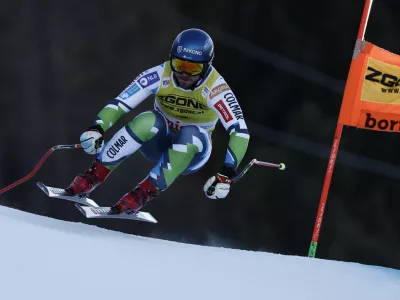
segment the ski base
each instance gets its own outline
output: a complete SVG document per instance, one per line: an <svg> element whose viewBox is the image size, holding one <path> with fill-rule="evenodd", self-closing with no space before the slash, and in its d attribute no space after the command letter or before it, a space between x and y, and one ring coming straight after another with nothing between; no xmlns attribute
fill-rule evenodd
<svg viewBox="0 0 400 300"><path fill-rule="evenodd" d="M46 185L40 182L37 182L37 186L48 196L52 198L57 198L66 200L92 207L99 207L99 205L93 200L88 198L76 196L69 196L64 193L66 193L64 189L53 187L46 186Z"/></svg>
<svg viewBox="0 0 400 300"><path fill-rule="evenodd" d="M86 218L91 218L124 219L143 221L153 223L159 222L149 213L140 211L136 213L131 214L123 213L117 214L113 214L110 207L93 207L83 206L79 204L74 204Z"/></svg>

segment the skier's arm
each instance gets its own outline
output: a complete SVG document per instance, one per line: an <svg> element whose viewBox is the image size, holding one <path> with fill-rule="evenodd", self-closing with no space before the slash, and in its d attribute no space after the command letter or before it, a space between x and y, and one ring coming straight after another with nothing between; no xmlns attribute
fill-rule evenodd
<svg viewBox="0 0 400 300"><path fill-rule="evenodd" d="M108 102L108 103L98 114L94 126L100 126L104 132L106 131L124 115L133 109L152 94L153 94L158 90L160 83L160 79L164 69L164 64L162 64L143 72L125 89L120 94L120 95Z"/></svg>
<svg viewBox="0 0 400 300"><path fill-rule="evenodd" d="M243 158L247 150L250 136L249 135L242 111L234 94L222 77L216 81L209 94L208 106L215 110L219 117L219 119L230 136L226 157L223 165L220 171L209 179L204 186L203 189L207 197L214 199L224 198L228 195L232 182L232 178L236 175L236 170Z"/></svg>
<svg viewBox="0 0 400 300"><path fill-rule="evenodd" d="M216 111L222 124L230 136L229 142L224 163L220 173L230 178L231 178L235 175L235 171L241 162L247 150L250 137L243 115L241 108L236 97L223 78L220 78L214 85L209 95L209 106Z"/></svg>

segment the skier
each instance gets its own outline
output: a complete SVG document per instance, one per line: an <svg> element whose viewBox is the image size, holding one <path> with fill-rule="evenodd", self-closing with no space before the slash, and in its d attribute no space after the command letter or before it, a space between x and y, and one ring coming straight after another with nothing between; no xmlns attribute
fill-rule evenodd
<svg viewBox="0 0 400 300"><path fill-rule="evenodd" d="M205 165L211 154L211 135L219 119L230 136L226 157L221 169L205 183L203 190L209 199L224 198L228 195L233 176L248 147L249 135L242 111L234 94L224 79L212 65L214 54L214 45L210 35L199 29L191 28L183 31L177 36L172 45L169 60L142 73L117 97L109 102L99 113L95 122L80 138L82 148L89 154L97 156L88 170L76 177L66 190L67 195L85 197L104 181L119 164L139 149L145 157L156 164L147 177L111 207L113 213L135 213L161 192L165 190L182 174L192 174ZM122 128L105 144L102 135L125 114L133 109L151 95L155 95L154 110L143 112Z"/></svg>

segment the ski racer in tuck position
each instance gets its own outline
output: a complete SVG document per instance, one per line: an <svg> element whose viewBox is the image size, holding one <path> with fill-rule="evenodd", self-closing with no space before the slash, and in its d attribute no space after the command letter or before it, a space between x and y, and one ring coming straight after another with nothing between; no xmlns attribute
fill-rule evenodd
<svg viewBox="0 0 400 300"><path fill-rule="evenodd" d="M66 190L67 194L85 197L104 181L121 163L139 149L146 158L156 163L146 178L111 207L112 213L134 213L140 210L146 203L171 186L178 176L195 172L205 165L211 154L211 135L219 119L230 136L226 157L221 169L205 183L203 190L208 197L213 199L224 198L228 195L233 177L248 147L249 135L242 111L234 94L224 79L212 65L214 54L214 45L210 36L202 30L193 28L182 31L173 42L169 60L142 73L117 97L109 102L98 114L94 124L80 136L81 147L88 153L96 156L89 169L77 176ZM133 109L151 95L155 95L154 110L142 112L120 130L105 144L102 135L125 114Z"/></svg>

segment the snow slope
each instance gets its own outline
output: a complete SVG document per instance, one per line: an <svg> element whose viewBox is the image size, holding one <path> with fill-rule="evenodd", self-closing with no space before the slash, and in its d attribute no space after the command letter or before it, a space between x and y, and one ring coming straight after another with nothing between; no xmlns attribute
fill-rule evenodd
<svg viewBox="0 0 400 300"><path fill-rule="evenodd" d="M36 215L0 206L0 300L62 300L159 299L184 300L225 299L274 299L289 300L314 299L335 300L400 299L400 271L396 270L351 263L239 250L191 245L135 236L107 230L85 224L67 222Z"/></svg>

